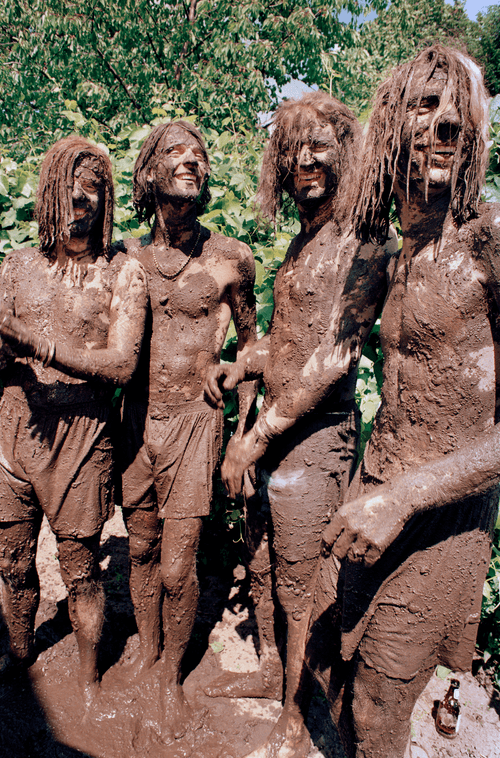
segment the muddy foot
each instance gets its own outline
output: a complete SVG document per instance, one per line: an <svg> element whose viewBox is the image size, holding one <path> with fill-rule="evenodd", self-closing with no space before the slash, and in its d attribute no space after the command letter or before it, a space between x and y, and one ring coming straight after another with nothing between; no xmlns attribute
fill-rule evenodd
<svg viewBox="0 0 500 758"><path fill-rule="evenodd" d="M281 700L283 693L283 673L281 660L278 667L270 667L254 672L243 674L232 672L226 672L204 687L205 694L211 697L223 697L236 698L240 697L265 698L277 700Z"/></svg>
<svg viewBox="0 0 500 758"><path fill-rule="evenodd" d="M149 672L158 660L159 656L151 653L146 654L139 648L130 660L127 661L120 664L120 675L130 680L140 679L145 674Z"/></svg>
<svg viewBox="0 0 500 758"><path fill-rule="evenodd" d="M245 757L246 758L307 758L311 749L311 740L307 729L303 721L283 717L283 712L265 744Z"/></svg>
<svg viewBox="0 0 500 758"><path fill-rule="evenodd" d="M161 696L161 705L163 716L163 721L161 729L161 738L164 743L169 744L174 740L182 738L185 734L193 719L193 712L191 707L185 697L182 687L178 685L171 690L166 689L165 684Z"/></svg>
<svg viewBox="0 0 500 758"><path fill-rule="evenodd" d="M80 684L82 694L85 716L95 706L98 700L100 693L100 687L98 681L93 681L89 682L87 681Z"/></svg>

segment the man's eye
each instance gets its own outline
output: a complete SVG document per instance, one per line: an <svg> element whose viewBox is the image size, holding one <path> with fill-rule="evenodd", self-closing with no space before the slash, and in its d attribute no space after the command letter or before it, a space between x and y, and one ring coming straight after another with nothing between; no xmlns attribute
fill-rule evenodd
<svg viewBox="0 0 500 758"><path fill-rule="evenodd" d="M419 114L423 114L427 113L432 110L434 110L438 107L439 103L439 98L435 97L429 97L422 100L419 106L419 111L418 109Z"/></svg>

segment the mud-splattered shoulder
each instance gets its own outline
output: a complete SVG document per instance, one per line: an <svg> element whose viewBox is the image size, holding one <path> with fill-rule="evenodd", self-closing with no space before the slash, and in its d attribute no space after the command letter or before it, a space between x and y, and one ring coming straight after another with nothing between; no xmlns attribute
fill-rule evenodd
<svg viewBox="0 0 500 758"><path fill-rule="evenodd" d="M123 287L128 288L133 287L146 288L146 274L143 266L139 260L128 252L117 251L107 266L107 275L108 284L112 289L117 286L121 288Z"/></svg>
<svg viewBox="0 0 500 758"><path fill-rule="evenodd" d="M215 233L210 233L209 237L204 244L209 246L210 249L224 260L232 263L240 275L255 277L255 264L252 252L248 245L239 241L239 240Z"/></svg>
<svg viewBox="0 0 500 758"><path fill-rule="evenodd" d="M25 274L27 267L31 269L34 263L42 263L44 258L37 248L23 248L8 252L1 265L0 272L3 279L8 276L11 281L17 281L19 275Z"/></svg>
<svg viewBox="0 0 500 758"><path fill-rule="evenodd" d="M500 203L485 203L480 205L479 212L479 216L466 224L461 230L461 236L469 239L475 257L488 261L493 257L497 262L500 257Z"/></svg>
<svg viewBox="0 0 500 758"><path fill-rule="evenodd" d="M144 253L145 248L151 244L152 240L151 233L148 233L139 238L129 238L123 241L123 244L127 254L130 256L141 260Z"/></svg>

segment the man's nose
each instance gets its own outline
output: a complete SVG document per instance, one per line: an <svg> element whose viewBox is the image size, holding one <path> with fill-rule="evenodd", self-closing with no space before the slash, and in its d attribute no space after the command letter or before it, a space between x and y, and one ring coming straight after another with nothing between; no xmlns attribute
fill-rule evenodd
<svg viewBox="0 0 500 758"><path fill-rule="evenodd" d="M455 141L457 139L460 129L460 117L457 108L453 102L439 118L436 131L437 131L437 136L440 141L446 143Z"/></svg>
<svg viewBox="0 0 500 758"><path fill-rule="evenodd" d="M198 165L199 161L199 159L195 152L194 152L192 148L188 148L188 149L184 154L183 159L183 163L186 164L191 164Z"/></svg>
<svg viewBox="0 0 500 758"><path fill-rule="evenodd" d="M73 185L72 198L74 200L79 200L84 199L85 195L81 186L78 181L75 181Z"/></svg>
<svg viewBox="0 0 500 758"><path fill-rule="evenodd" d="M303 168L311 166L314 162L313 156L309 145L303 145L299 152L298 162L298 166Z"/></svg>

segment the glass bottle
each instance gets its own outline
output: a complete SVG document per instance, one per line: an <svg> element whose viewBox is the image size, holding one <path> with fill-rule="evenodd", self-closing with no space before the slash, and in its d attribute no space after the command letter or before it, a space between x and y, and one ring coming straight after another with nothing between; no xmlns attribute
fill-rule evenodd
<svg viewBox="0 0 500 758"><path fill-rule="evenodd" d="M440 701L436 715L436 728L439 734L449 739L453 739L458 735L460 719L459 691L460 683L457 679L452 679L448 690L444 698Z"/></svg>

